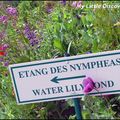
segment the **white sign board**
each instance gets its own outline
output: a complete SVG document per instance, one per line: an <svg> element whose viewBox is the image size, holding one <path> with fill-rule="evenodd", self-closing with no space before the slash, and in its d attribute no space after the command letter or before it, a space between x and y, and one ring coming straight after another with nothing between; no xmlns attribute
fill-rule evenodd
<svg viewBox="0 0 120 120"><path fill-rule="evenodd" d="M120 50L116 50L114 51L102 52L98 53L81 55L76 56L66 57L54 59L38 61L10 65L9 68L12 79L13 84L14 86L14 90L16 94L17 103L19 104L23 104L39 102L50 101L65 99L72 98L76 98L84 96L83 88L83 84L82 83L84 78L90 77L94 80L96 89L100 92L93 90L88 94L92 95L111 94L115 94L120 93Z"/></svg>

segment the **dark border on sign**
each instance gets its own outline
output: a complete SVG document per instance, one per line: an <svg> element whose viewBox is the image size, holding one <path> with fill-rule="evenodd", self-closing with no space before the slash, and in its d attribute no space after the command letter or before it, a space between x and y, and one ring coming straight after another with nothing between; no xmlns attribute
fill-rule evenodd
<svg viewBox="0 0 120 120"><path fill-rule="evenodd" d="M60 62L70 61L75 60L85 59L98 57L102 57L107 56L116 55L120 54L120 52L115 52L117 53L112 53L99 55L95 55L91 56L81 57L68 59L64 60L66 59L61 60L57 60L49 62L38 63L36 64L23 65L14 67L10 67L11 72L12 76L15 89L18 102L19 103L27 103L31 102L44 101L55 100L60 98L64 99L62 98L69 98L73 97L84 96L84 94L71 95L67 96L57 97L50 98L40 99L31 100L23 101L20 100L19 94L16 83L14 75L13 69L24 67L33 66L46 64L50 64ZM89 95L99 94L106 93L112 93L110 92L115 93L120 92L120 90L116 90L114 91L110 91L95 93L89 93Z"/></svg>

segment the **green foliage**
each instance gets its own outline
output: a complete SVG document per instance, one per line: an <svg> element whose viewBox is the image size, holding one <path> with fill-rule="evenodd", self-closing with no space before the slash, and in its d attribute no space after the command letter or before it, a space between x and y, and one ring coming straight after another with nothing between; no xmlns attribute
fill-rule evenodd
<svg viewBox="0 0 120 120"><path fill-rule="evenodd" d="M110 101L104 101L106 100L101 97L92 97L88 96L86 97L85 97L84 101L86 101L85 104L86 109L88 108L87 112L85 109L84 111L83 109L83 113L85 120L86 118L97 119L113 119L115 116L115 112L112 111L111 106L109 102Z"/></svg>
<svg viewBox="0 0 120 120"><path fill-rule="evenodd" d="M60 51L65 52L64 48L61 41L59 40L54 40L53 45L55 47L59 49Z"/></svg>
<svg viewBox="0 0 120 120"><path fill-rule="evenodd" d="M33 117L35 116L30 114L30 110L32 110L35 106L35 104L33 108L33 105L26 105L18 106L16 103L15 97L14 95L12 86L10 76L1 76L0 79L1 86L0 91L0 119L17 119L15 118L21 119L30 118L28 117L35 118ZM29 108L29 112L28 110Z"/></svg>

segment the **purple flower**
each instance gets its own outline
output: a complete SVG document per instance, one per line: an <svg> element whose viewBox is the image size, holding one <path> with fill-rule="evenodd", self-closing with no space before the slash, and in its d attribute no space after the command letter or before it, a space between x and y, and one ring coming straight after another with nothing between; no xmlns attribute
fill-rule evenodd
<svg viewBox="0 0 120 120"><path fill-rule="evenodd" d="M24 34L26 37L27 38L29 39L31 45L33 46L39 43L38 42L36 35L33 30L31 30L28 24L25 25Z"/></svg>
<svg viewBox="0 0 120 120"><path fill-rule="evenodd" d="M3 31L1 32L0 33L0 39L3 39L5 36L5 32Z"/></svg>
<svg viewBox="0 0 120 120"><path fill-rule="evenodd" d="M0 22L3 22L1 23L6 24L8 20L7 16L0 16Z"/></svg>
<svg viewBox="0 0 120 120"><path fill-rule="evenodd" d="M61 4L66 5L66 0L61 0Z"/></svg>
<svg viewBox="0 0 120 120"><path fill-rule="evenodd" d="M88 54L92 53L93 52L89 51L87 52L85 53Z"/></svg>
<svg viewBox="0 0 120 120"><path fill-rule="evenodd" d="M3 62L3 58L0 58L0 62Z"/></svg>
<svg viewBox="0 0 120 120"><path fill-rule="evenodd" d="M103 95L104 98L107 99L111 98L113 96L110 94L106 95Z"/></svg>
<svg viewBox="0 0 120 120"><path fill-rule="evenodd" d="M84 92L86 94L90 92L94 89L94 84L93 80L89 77L83 80Z"/></svg>
<svg viewBox="0 0 120 120"><path fill-rule="evenodd" d="M72 4L72 7L76 7L77 2L75 0Z"/></svg>
<svg viewBox="0 0 120 120"><path fill-rule="evenodd" d="M13 16L16 15L17 15L17 9L12 7L8 7L6 10L7 13Z"/></svg>
<svg viewBox="0 0 120 120"><path fill-rule="evenodd" d="M6 61L2 64L6 67L9 65L9 61Z"/></svg>
<svg viewBox="0 0 120 120"><path fill-rule="evenodd" d="M47 8L46 11L47 9L47 13L50 13L54 10L51 8Z"/></svg>
<svg viewBox="0 0 120 120"><path fill-rule="evenodd" d="M3 52L4 51L10 46L7 44L6 44L2 45Z"/></svg>
<svg viewBox="0 0 120 120"><path fill-rule="evenodd" d="M79 19L83 16L77 14L76 17L78 19Z"/></svg>
<svg viewBox="0 0 120 120"><path fill-rule="evenodd" d="M2 44L4 45L0 45L0 49L1 51L5 51L9 46L8 44Z"/></svg>

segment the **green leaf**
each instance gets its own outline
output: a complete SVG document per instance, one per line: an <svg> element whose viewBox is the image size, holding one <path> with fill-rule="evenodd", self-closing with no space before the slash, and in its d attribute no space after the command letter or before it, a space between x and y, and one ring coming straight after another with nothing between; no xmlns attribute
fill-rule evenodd
<svg viewBox="0 0 120 120"><path fill-rule="evenodd" d="M68 105L70 106L74 106L74 104L72 100L70 99L68 100L67 101Z"/></svg>
<svg viewBox="0 0 120 120"><path fill-rule="evenodd" d="M83 25L87 25L88 24L85 16L81 16L81 18Z"/></svg>
<svg viewBox="0 0 120 120"><path fill-rule="evenodd" d="M92 50L94 52L98 52L98 44L97 40L93 40L93 41L92 45L93 43Z"/></svg>
<svg viewBox="0 0 120 120"><path fill-rule="evenodd" d="M54 40L53 46L60 50L60 51L64 52L65 51L62 43L60 40Z"/></svg>
<svg viewBox="0 0 120 120"><path fill-rule="evenodd" d="M84 119L90 119L90 114L86 111L82 111L83 120Z"/></svg>
<svg viewBox="0 0 120 120"><path fill-rule="evenodd" d="M75 120L76 115L72 115L74 116L70 115L69 118L69 120L73 120L71 119Z"/></svg>

